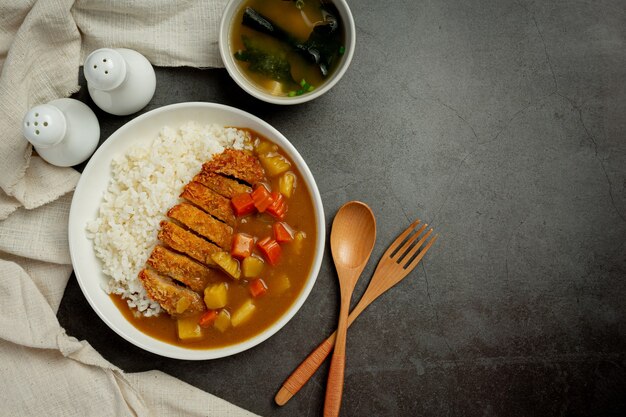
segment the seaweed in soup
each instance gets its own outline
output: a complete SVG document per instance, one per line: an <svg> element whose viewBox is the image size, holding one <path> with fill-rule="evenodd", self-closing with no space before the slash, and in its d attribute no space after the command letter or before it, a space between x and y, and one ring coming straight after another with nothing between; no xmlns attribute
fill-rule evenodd
<svg viewBox="0 0 626 417"><path fill-rule="evenodd" d="M324 84L336 68L344 51L345 34L338 9L328 0L307 0L303 1L283 0L247 0L238 11L235 24L231 28L231 49L238 67L246 78L258 88L276 96L295 96L308 93Z"/></svg>
<svg viewBox="0 0 626 417"><path fill-rule="evenodd" d="M243 37L243 41L245 49L235 53L235 58L241 61L249 63L249 69L274 80L288 84L294 84L295 82L291 75L291 66L284 52L279 50L269 48L261 43L248 37Z"/></svg>
<svg viewBox="0 0 626 417"><path fill-rule="evenodd" d="M322 11L323 21L315 25L308 39L304 43L300 42L293 36L256 10L250 7L245 8L243 16L242 24L261 33L268 35L288 45L305 59L311 63L318 65L323 77L327 76L333 63L338 57L341 45L341 33L338 17L337 19L338 11L334 5L325 3L321 7Z"/></svg>

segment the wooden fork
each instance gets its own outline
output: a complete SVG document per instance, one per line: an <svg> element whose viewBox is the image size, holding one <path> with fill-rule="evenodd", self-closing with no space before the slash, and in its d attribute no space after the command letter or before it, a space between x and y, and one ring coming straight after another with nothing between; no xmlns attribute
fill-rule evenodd
<svg viewBox="0 0 626 417"><path fill-rule="evenodd" d="M349 315L348 320L348 328L357 317L377 298L404 278L414 269L438 237L437 233L424 245L433 231L432 228L422 235L428 224L424 224L415 232L415 228L422 222L416 220L402 233L394 241L383 255L365 292L359 302ZM335 345L336 332L334 332L313 351L296 369L285 381L275 397L275 402L282 406L292 398L306 383L314 374L329 355Z"/></svg>

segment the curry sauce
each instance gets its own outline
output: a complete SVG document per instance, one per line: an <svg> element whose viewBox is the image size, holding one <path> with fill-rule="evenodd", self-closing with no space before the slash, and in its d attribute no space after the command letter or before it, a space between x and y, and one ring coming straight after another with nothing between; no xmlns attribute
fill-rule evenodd
<svg viewBox="0 0 626 417"><path fill-rule="evenodd" d="M291 232L298 235L298 241L280 243L281 253L278 262L273 266L266 260L261 273L258 277L234 279L211 265L210 284L225 282L228 289L228 303L223 309L231 315L240 307L252 300L255 307L249 318L235 326L229 326L227 330L219 329L215 326L205 326L201 328L201 335L192 340L180 340L179 335L180 329L176 319L163 311L158 317L145 317L129 307L124 299L117 295L110 295L113 301L129 322L141 331L164 342L188 348L198 349L217 348L242 342L264 331L281 317L293 303L302 290L310 273L315 255L316 225L314 209L311 194L294 162L279 148L256 132L247 130L255 144L256 153L270 151L269 155L280 155L290 164L289 171L295 178L293 192L286 198L287 210L280 222L286 224ZM273 227L278 220L266 213L255 212L249 215L238 217L233 225L233 233L254 236L256 244L266 238L272 238L275 234ZM280 190L281 175L267 175L265 186L272 190ZM252 281L262 279L266 287L266 291L260 295L254 293L250 288ZM184 319L193 322L201 321L203 312ZM254 256L262 260L263 254L255 245ZM262 153L259 158L264 161Z"/></svg>

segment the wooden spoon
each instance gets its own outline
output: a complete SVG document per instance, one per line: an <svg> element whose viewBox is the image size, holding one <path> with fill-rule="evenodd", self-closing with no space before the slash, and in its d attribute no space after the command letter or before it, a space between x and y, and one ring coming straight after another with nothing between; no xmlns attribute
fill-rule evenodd
<svg viewBox="0 0 626 417"><path fill-rule="evenodd" d="M337 213L333 222L330 241L333 258L339 279L341 300L340 310L335 347L329 372L324 408L324 417L335 417L339 415L343 388L345 363L346 337L351 296L357 281L363 270L369 258L376 239L376 222L372 211L366 204L356 201L351 201L342 206Z"/></svg>

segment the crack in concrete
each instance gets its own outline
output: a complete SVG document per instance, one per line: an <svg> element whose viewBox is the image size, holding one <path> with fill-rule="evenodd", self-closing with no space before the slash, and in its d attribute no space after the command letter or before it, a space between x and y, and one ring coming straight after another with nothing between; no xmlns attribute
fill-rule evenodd
<svg viewBox="0 0 626 417"><path fill-rule="evenodd" d="M394 198L399 205L402 213L405 219L410 223L412 222L405 210L401 200L393 188L391 188L391 193Z"/></svg>
<svg viewBox="0 0 626 417"><path fill-rule="evenodd" d="M577 113L580 123L584 130L587 138L592 144L594 151L594 157L599 163L602 170L608 186L609 197L613 208L619 217L626 223L626 215L621 212L618 207L613 192L613 185L607 172L604 161L600 156L598 152L598 145L596 139L586 125L584 121L582 108L575 103L572 99L558 92L556 94L563 99L568 102Z"/></svg>
<svg viewBox="0 0 626 417"><path fill-rule="evenodd" d="M461 168L467 159L476 152L483 146L495 141L500 137L500 134L506 130L514 119L536 103L544 100L554 94L559 94L559 86L550 55L548 52L548 47L542 33L534 13L531 12L528 8L518 1L514 2L527 13L532 20L542 45L548 67L554 83L554 90L536 100L532 100L524 107L513 114L502 128L496 133L494 137L485 142L481 142L472 125L465 119L461 116L457 110L436 98L434 99L445 107L454 112L458 118L465 122L471 129L478 143L477 148L466 154L458 165L454 177L450 183L447 190L445 199L433 217L433 223L447 202L451 189L459 175ZM613 197L611 193L611 201Z"/></svg>
<svg viewBox="0 0 626 417"><path fill-rule="evenodd" d="M422 261L421 265L425 280L426 288L426 294L429 301L430 306L434 314L437 327L440 328L441 336L452 357L452 361L454 364L454 384L458 386L458 374L455 372L460 368L458 364L458 357L451 345L443 330L443 326L440 320L438 312L434 305L430 292L430 287L424 261Z"/></svg>
<svg viewBox="0 0 626 417"><path fill-rule="evenodd" d="M367 182L375 178L379 177L379 173L375 173L377 174L370 175L364 178L360 178L357 180L344 184L340 186L325 190L320 194L324 195L340 191L352 186L365 182ZM350 172L343 172L341 173L348 174L353 174Z"/></svg>
<svg viewBox="0 0 626 417"><path fill-rule="evenodd" d="M435 320L437 325L441 331L441 335L445 343L453 358L453 361L456 361L457 357L456 353L452 348L447 338L443 332L443 327L439 318L438 312L433 303L429 288L430 287L425 267L425 262L423 261L419 264L421 264L422 270L424 274L426 289L426 294L429 301L430 306L435 316Z"/></svg>
<svg viewBox="0 0 626 417"><path fill-rule="evenodd" d="M558 92L558 83L556 75L548 51L546 42L542 32L540 29L534 13L530 11L527 7L518 1L516 1L516 4L529 14L533 22L541 41L546 59L549 68L551 73L554 84L554 89L552 93Z"/></svg>
<svg viewBox="0 0 626 417"><path fill-rule="evenodd" d="M531 18L533 21L538 33L542 43L547 62L549 68L552 75L553 80L554 84L554 88L553 92L558 92L558 83L556 75L552 65L550 57L548 53L546 43L535 17L534 14L531 14Z"/></svg>
<svg viewBox="0 0 626 417"><path fill-rule="evenodd" d="M443 202L441 204L435 213L431 222L431 225L435 223L441 211L447 202L449 198L451 191L453 185L455 184L461 169L466 160L478 150L476 150L469 152L465 155L457 166L455 173L447 188ZM476 146L479 147L480 145Z"/></svg>
<svg viewBox="0 0 626 417"><path fill-rule="evenodd" d="M396 192L392 185L390 185L389 188L391 190L391 194L395 201L397 202L404 217L409 223L412 223L412 221L409 217L404 208L404 206L400 198ZM390 169L391 171L391 167L389 164L384 170L384 175L387 180L389 179Z"/></svg>
<svg viewBox="0 0 626 417"><path fill-rule="evenodd" d="M442 101L439 98L435 97L434 100L443 106L447 108L453 112L457 117L469 127L471 131L477 142L478 143L480 143L480 140L475 130L471 124L463 117L460 114L456 109Z"/></svg>
<svg viewBox="0 0 626 417"><path fill-rule="evenodd" d="M556 93L552 92L530 102L524 107L513 114L505 124L494 136L494 137L484 142L477 143L476 147L465 155L457 166L453 179L451 180L446 192L444 200L436 212L431 223L434 223L443 208L447 202L453 185L455 184L460 172L461 168L465 163L468 158L489 144L497 140L501 134L506 130L515 119L527 110L553 95Z"/></svg>

